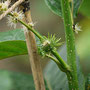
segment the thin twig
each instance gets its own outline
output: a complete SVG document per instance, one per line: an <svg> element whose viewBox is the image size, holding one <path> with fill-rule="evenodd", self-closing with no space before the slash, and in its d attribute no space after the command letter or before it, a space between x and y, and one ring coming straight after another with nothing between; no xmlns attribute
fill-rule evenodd
<svg viewBox="0 0 90 90"><path fill-rule="evenodd" d="M43 76L41 66L40 59L37 53L36 41L35 38L34 34L30 31L26 32L25 33L26 39L28 51L31 65L33 75L35 84L36 90L45 90L45 88ZM26 17L26 21L29 23L30 22L32 22L30 12L30 10L25 13Z"/></svg>
<svg viewBox="0 0 90 90"><path fill-rule="evenodd" d="M8 10L1 15L0 16L0 20L3 18L9 13L13 10L19 5L26 0L18 0L15 4L11 6Z"/></svg>
<svg viewBox="0 0 90 90"><path fill-rule="evenodd" d="M37 52L37 48L35 36L31 31L27 30L28 31L25 31L26 42L28 51L28 53L30 61L32 72L34 80L36 90L45 90L45 88L43 76L42 70L41 66L40 59ZM26 23L31 23L32 22L30 9L28 10L27 11L28 7L27 7L25 12L25 16L24 21L25 19ZM25 6L24 7L25 9Z"/></svg>

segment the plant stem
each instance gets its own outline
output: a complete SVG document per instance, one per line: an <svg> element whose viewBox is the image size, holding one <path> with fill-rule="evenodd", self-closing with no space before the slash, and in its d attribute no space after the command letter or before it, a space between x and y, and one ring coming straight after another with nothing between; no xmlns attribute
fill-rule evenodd
<svg viewBox="0 0 90 90"><path fill-rule="evenodd" d="M18 21L19 22L26 27L27 27L27 29L34 33L40 40L44 40L43 36L39 33L33 28L29 25L27 25L29 24L24 21L26 20L23 21L19 19L17 19ZM12 13L7 14L15 18Z"/></svg>
<svg viewBox="0 0 90 90"><path fill-rule="evenodd" d="M26 0L25 1L22 5L22 6L24 9L24 15L25 13L24 21L27 23L23 23L25 22L19 20L19 22L20 22L26 26L27 26L27 30L25 32L26 41L28 52L29 57L32 71L33 76L35 85L35 90L45 90L45 86L44 82L43 73L42 71L40 59L37 52L37 47L36 42L35 35L38 37L40 38L38 39L42 39L42 36L31 27L27 24L32 22L31 16L30 7L29 5L30 1Z"/></svg>
<svg viewBox="0 0 90 90"><path fill-rule="evenodd" d="M28 39L29 44L27 43L28 47L29 47L29 55L31 56L29 57L30 58L31 68L32 68L32 73L33 73L34 81L35 82L35 88L36 88L36 90L45 90L44 79L43 79L43 73L42 74L41 63L40 63L40 59L37 52L36 40L35 40L35 37L33 33L35 33L35 35L37 35L41 39L42 38L41 35L39 35L39 33L36 33L36 31L31 28L28 28L31 29L33 31L33 33L31 31L28 31L28 33L27 32L28 36L26 35L26 37ZM30 10L28 12L29 13L29 16L28 15L26 12L25 15L26 15L26 18L30 20L29 17L30 17ZM31 22L31 21L28 21L28 22ZM31 47L31 50L30 47ZM29 45L31 45L29 46ZM31 58L31 57L33 57Z"/></svg>
<svg viewBox="0 0 90 90"><path fill-rule="evenodd" d="M48 54L46 54L46 58L47 57L51 59L55 62L59 64L61 63L57 60L57 59L52 56Z"/></svg>
<svg viewBox="0 0 90 90"><path fill-rule="evenodd" d="M75 39L72 27L72 19L70 7L69 2L69 0L61 0L61 4L64 21L65 31L66 42L67 46L67 58L68 64L69 64L72 71L71 74L72 72L72 76L71 77L67 74L69 85L70 90L78 90L79 89L78 86L78 79L77 74L76 63L76 59L75 44Z"/></svg>
<svg viewBox="0 0 90 90"><path fill-rule="evenodd" d="M69 66L64 61L59 55L56 50L52 50L51 52L52 52L52 53L59 60L60 64L57 61L55 58L53 58L50 56L49 55L46 55L48 57L52 59L56 62L59 67L59 68L63 68L61 69L63 71L66 72L67 70L70 70ZM39 34L38 32L36 32L36 30L34 30L34 29L22 21L24 21L18 20L18 21L28 28L28 30L32 31L40 40L44 40L43 36ZM61 65L60 64L61 64ZM60 65L60 66L59 65Z"/></svg>
<svg viewBox="0 0 90 90"><path fill-rule="evenodd" d="M57 64L61 71L66 72L67 74L68 70L70 73L70 68L64 61L60 56L56 50L55 49L51 51L52 53L57 59L54 58L49 55L45 55L50 58ZM40 34L34 29L27 24L21 20L18 20L19 22L28 28L28 30L32 31L40 40L45 40L41 34ZM58 59L58 63L57 61Z"/></svg>
<svg viewBox="0 0 90 90"><path fill-rule="evenodd" d="M28 30L32 31L40 40L43 40L43 36L40 34L34 29L32 27L21 20L18 20L19 22L28 28Z"/></svg>
<svg viewBox="0 0 90 90"><path fill-rule="evenodd" d="M56 50L52 50L51 53L56 57L64 71L65 72L66 72L70 71L70 67L65 63L67 62L64 62L64 61L61 57Z"/></svg>
<svg viewBox="0 0 90 90"><path fill-rule="evenodd" d="M46 58L47 57L54 61L57 65L61 71L65 72L65 70L62 66L60 62L55 58L50 55L46 54Z"/></svg>

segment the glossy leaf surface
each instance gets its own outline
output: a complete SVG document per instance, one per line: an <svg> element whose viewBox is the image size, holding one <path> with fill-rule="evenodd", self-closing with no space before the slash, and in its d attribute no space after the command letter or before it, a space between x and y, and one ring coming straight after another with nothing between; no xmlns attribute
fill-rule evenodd
<svg viewBox="0 0 90 90"><path fill-rule="evenodd" d="M62 14L61 4L61 0L45 0L45 1L47 5L53 12L59 16L63 17ZM72 6L73 8L73 16L76 17L79 7L82 1L83 0L70 0L70 6L72 11ZM72 1L74 2L71 2Z"/></svg>
<svg viewBox="0 0 90 90"><path fill-rule="evenodd" d="M3 59L14 56L27 54L27 50L26 45L25 38L23 30L17 29L18 30L14 30L6 32L1 32L0 35L0 60Z"/></svg>

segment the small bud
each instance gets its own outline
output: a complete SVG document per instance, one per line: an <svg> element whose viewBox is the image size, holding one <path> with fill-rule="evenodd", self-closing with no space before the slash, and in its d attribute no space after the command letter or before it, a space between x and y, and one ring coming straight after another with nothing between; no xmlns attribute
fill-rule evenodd
<svg viewBox="0 0 90 90"><path fill-rule="evenodd" d="M0 2L0 14L1 14L8 9L9 4L10 6L10 1L8 0L4 2Z"/></svg>
<svg viewBox="0 0 90 90"><path fill-rule="evenodd" d="M50 45L50 41L46 40L45 40L42 45L45 46L46 46Z"/></svg>
<svg viewBox="0 0 90 90"><path fill-rule="evenodd" d="M14 17L10 16L7 17L8 21L7 24L12 27L16 28L17 21Z"/></svg>
<svg viewBox="0 0 90 90"><path fill-rule="evenodd" d="M30 25L32 28L34 25L34 23L32 22L27 24Z"/></svg>
<svg viewBox="0 0 90 90"><path fill-rule="evenodd" d="M21 11L18 12L18 8L15 9L15 10L10 13L14 16L9 16L7 17L8 21L8 26L9 24L12 28L12 25L15 29L16 27L17 22L18 24L18 19L22 20L24 16L23 12Z"/></svg>
<svg viewBox="0 0 90 90"><path fill-rule="evenodd" d="M73 25L73 30L74 30L77 35L79 31L83 31L81 29L81 25L80 27L77 23L76 25Z"/></svg>
<svg viewBox="0 0 90 90"><path fill-rule="evenodd" d="M27 24L30 25L31 27L35 27L33 26L37 23L35 22L36 23L31 22Z"/></svg>
<svg viewBox="0 0 90 90"><path fill-rule="evenodd" d="M45 37L44 35L43 39L45 40L41 40L39 44L38 43L39 53L43 56L45 56L47 54L51 54L51 51L56 49L57 47L62 45L63 44L58 41L60 41L60 37L58 40L55 36L55 34L53 35L51 34L50 36L48 32L48 37Z"/></svg>
<svg viewBox="0 0 90 90"><path fill-rule="evenodd" d="M24 17L24 15L22 11L18 11L18 8L15 9L15 10L11 12L12 15L17 19L18 19L22 20Z"/></svg>

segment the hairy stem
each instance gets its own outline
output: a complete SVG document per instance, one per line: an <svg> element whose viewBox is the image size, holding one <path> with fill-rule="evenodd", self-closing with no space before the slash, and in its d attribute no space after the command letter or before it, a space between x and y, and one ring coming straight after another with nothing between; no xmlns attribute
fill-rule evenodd
<svg viewBox="0 0 90 90"><path fill-rule="evenodd" d="M56 57L60 64L61 64L59 68L61 67L62 68L61 71L63 69L64 72L70 71L70 67L65 63L67 62L64 62L64 61L60 56L56 50L54 49L55 50L51 50L51 53ZM28 28L28 30L32 31L40 40L44 40L43 36L40 34L35 30L27 24L21 20L18 20L19 22ZM55 62L56 62L56 59L52 58ZM51 57L49 56L48 56L49 58ZM59 67L59 64L58 65Z"/></svg>
<svg viewBox="0 0 90 90"><path fill-rule="evenodd" d="M28 28L28 30L32 31L40 40L43 40L43 36L40 34L34 29L32 27L21 20L18 20L19 22Z"/></svg>
<svg viewBox="0 0 90 90"><path fill-rule="evenodd" d="M54 61L57 65L61 71L65 72L65 70L62 66L60 62L55 58L50 55L46 54L46 58L47 57Z"/></svg>
<svg viewBox="0 0 90 90"><path fill-rule="evenodd" d="M64 20L65 32L66 41L67 47L67 60L70 67L72 71L71 74L72 72L72 76L69 76L67 73L67 75L69 82L69 86L70 90L78 90L78 79L77 74L76 63L76 59L75 44L75 39L72 27L72 19L70 7L69 2L69 0L61 0L62 11Z"/></svg>
<svg viewBox="0 0 90 90"><path fill-rule="evenodd" d="M65 63L67 62L64 62L64 61L60 56L56 50L52 50L51 53L56 57L60 64L60 67L58 63L59 69L61 66L61 70L65 72L70 71L70 67ZM27 24L21 20L18 20L19 22L28 28L28 30L32 31L40 40L44 40L43 36L40 34L35 30ZM56 62L56 59L52 58L55 62ZM51 57L49 56L48 56L49 58Z"/></svg>
<svg viewBox="0 0 90 90"><path fill-rule="evenodd" d="M64 62L64 61L61 57L56 50L52 50L51 53L56 57L64 71L65 72L66 72L70 71L70 67L65 63L67 62Z"/></svg>

